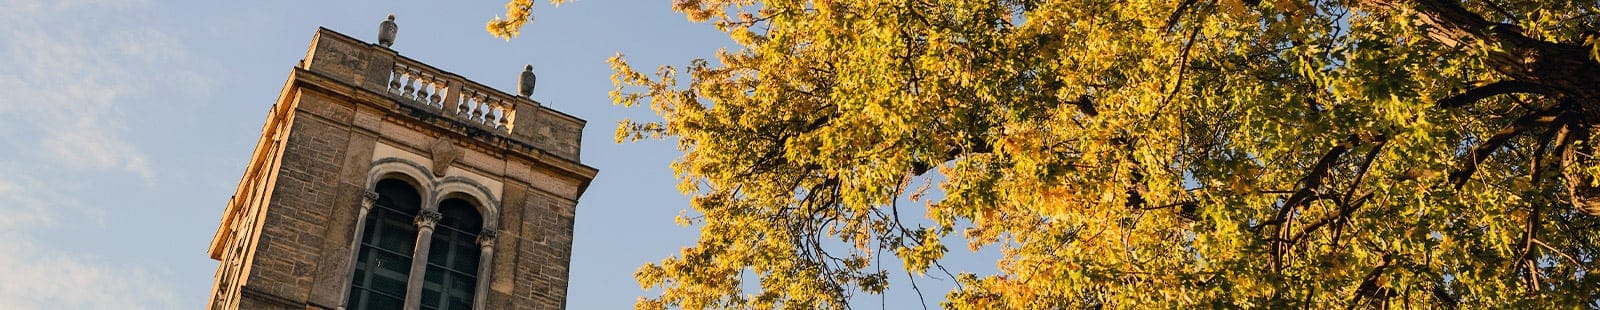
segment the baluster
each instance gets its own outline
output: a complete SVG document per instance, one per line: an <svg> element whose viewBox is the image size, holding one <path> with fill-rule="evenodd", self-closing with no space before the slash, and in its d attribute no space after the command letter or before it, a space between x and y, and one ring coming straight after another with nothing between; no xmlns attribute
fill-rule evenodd
<svg viewBox="0 0 1600 310"><path fill-rule="evenodd" d="M396 63L392 69L391 76L388 86L388 91L391 93L398 93L401 86L400 81L403 77L402 71L404 67L403 65Z"/></svg>
<svg viewBox="0 0 1600 310"><path fill-rule="evenodd" d="M505 131L509 131L511 125L510 120L513 115L513 109L510 104L502 101L499 107L500 111L500 115L497 128Z"/></svg>
<svg viewBox="0 0 1600 310"><path fill-rule="evenodd" d="M433 98L436 96L437 88L435 84L434 77L431 75L425 75L423 82L426 86L427 84L426 91L419 98L419 102L426 106L432 106L434 102Z"/></svg>
<svg viewBox="0 0 1600 310"><path fill-rule="evenodd" d="M402 97L403 97L415 100L414 93L416 89L414 85L416 81L415 75L415 71L413 71L408 68L404 73L405 85L401 92Z"/></svg>
<svg viewBox="0 0 1600 310"><path fill-rule="evenodd" d="M492 101L492 103L488 105L488 109L484 115L485 118L484 123L490 127L495 127L498 122L496 111L501 103L499 99Z"/></svg>
<svg viewBox="0 0 1600 310"><path fill-rule="evenodd" d="M426 73L421 73L417 78L417 84L418 86L415 95L416 103L423 105L426 105L428 100L428 93L431 85L429 83L429 78Z"/></svg>
<svg viewBox="0 0 1600 310"><path fill-rule="evenodd" d="M473 107L481 103L482 99L483 93L479 91L474 91L471 97L472 100L465 102L460 108L456 116L460 118L464 119L468 118Z"/></svg>
<svg viewBox="0 0 1600 310"><path fill-rule="evenodd" d="M432 80L433 91L429 99L429 106L432 107L442 106L441 98L443 98L441 94L446 89L443 80L436 78Z"/></svg>
<svg viewBox="0 0 1600 310"><path fill-rule="evenodd" d="M494 93L483 93L483 101L475 107L472 107L472 121L478 121L478 123L483 123L483 117L487 117L489 116L484 114L490 110L490 104L494 104L494 99L498 99L498 97L494 97Z"/></svg>
<svg viewBox="0 0 1600 310"><path fill-rule="evenodd" d="M466 115L467 111L472 105L472 101L477 101L478 92L474 89L460 88L467 94L462 94L461 99L461 104L457 104L450 108L450 113L451 117L461 117L461 115Z"/></svg>
<svg viewBox="0 0 1600 310"><path fill-rule="evenodd" d="M474 98L472 105L468 107L464 112L463 117L470 120L475 118L471 113L487 102L489 94L485 92L480 90Z"/></svg>
<svg viewBox="0 0 1600 310"><path fill-rule="evenodd" d="M427 99L429 87L429 78L426 73L419 73L416 79L417 81L417 88L415 94L415 98L417 103L425 105L427 103Z"/></svg>
<svg viewBox="0 0 1600 310"><path fill-rule="evenodd" d="M470 118L472 120L479 123L484 123L483 118L483 114L485 110L485 105L489 102L489 98L485 96L484 100L480 102L475 106L472 114Z"/></svg>
<svg viewBox="0 0 1600 310"><path fill-rule="evenodd" d="M455 116L464 118L465 114L466 116L471 109L471 105L478 101L481 94L475 90L467 90L465 95L461 103L454 112Z"/></svg>
<svg viewBox="0 0 1600 310"><path fill-rule="evenodd" d="M427 94L424 87L417 87L415 95L414 93L413 99L419 102L427 102ZM413 69L414 78L413 79L418 81L419 84L425 84L429 76L426 75L418 69Z"/></svg>

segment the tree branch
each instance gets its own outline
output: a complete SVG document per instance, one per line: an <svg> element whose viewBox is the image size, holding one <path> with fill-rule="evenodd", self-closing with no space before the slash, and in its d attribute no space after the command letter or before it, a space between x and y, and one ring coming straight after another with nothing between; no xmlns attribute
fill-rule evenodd
<svg viewBox="0 0 1600 310"><path fill-rule="evenodd" d="M1479 145L1470 153L1466 167L1450 174L1449 181L1456 189L1460 189L1478 169L1479 165L1495 151L1499 149L1513 137L1535 126L1552 123L1555 119L1555 109L1547 109L1545 110L1526 114L1516 120L1510 125L1502 129Z"/></svg>
<svg viewBox="0 0 1600 310"><path fill-rule="evenodd" d="M1428 37L1449 47L1478 49L1473 41L1481 41L1489 53L1484 59L1495 71L1515 80L1537 83L1549 88L1549 92L1575 96L1591 103L1600 95L1600 73L1600 63L1588 56L1588 47L1575 44L1535 39L1522 34L1522 29L1514 25L1493 22L1463 7L1459 0L1358 0L1354 2L1372 11L1393 10L1416 13L1418 22L1429 27ZM1579 38L1566 38L1574 41Z"/></svg>
<svg viewBox="0 0 1600 310"><path fill-rule="evenodd" d="M1314 223L1303 228L1299 234L1287 239L1291 248L1304 238L1324 226L1333 223L1337 223L1347 220L1366 200L1371 194L1370 192L1364 193L1362 197L1352 200L1355 192L1364 176L1386 143L1386 137L1381 135L1375 138L1374 145L1365 155L1356 175L1349 185L1342 198L1335 198L1340 206L1337 214L1323 218ZM1334 245L1337 245L1337 237L1335 237Z"/></svg>
<svg viewBox="0 0 1600 310"><path fill-rule="evenodd" d="M1178 5L1178 6L1170 15L1163 27L1166 31L1170 32L1174 30L1173 28L1178 25L1178 21L1185 11L1197 2L1197 0L1185 0Z"/></svg>
<svg viewBox="0 0 1600 310"><path fill-rule="evenodd" d="M1375 268L1364 277L1364 279L1355 291L1356 295L1351 302L1347 309L1354 309L1366 298L1387 298L1386 290L1378 281L1384 271L1391 266L1394 257L1393 254L1386 254Z"/></svg>
<svg viewBox="0 0 1600 310"><path fill-rule="evenodd" d="M1094 108L1092 97L1087 95L1080 95L1077 100L1066 102L1079 108L1082 113L1088 116L1093 117L1098 116L1098 113L1095 107Z"/></svg>
<svg viewBox="0 0 1600 310"><path fill-rule="evenodd" d="M1469 89L1462 93L1445 98L1436 101L1436 107L1445 108L1457 108L1490 97L1503 94L1522 93L1532 93L1549 95L1555 92L1548 87L1536 83L1514 80L1507 80L1505 81L1498 81Z"/></svg>
<svg viewBox="0 0 1600 310"><path fill-rule="evenodd" d="M1304 204L1311 202L1316 195L1316 191L1321 185L1323 180L1332 168L1337 159L1350 150L1350 148L1361 141L1358 135L1350 135L1345 141L1331 149L1315 163L1305 177L1301 179L1302 186L1284 201L1274 219L1264 222L1263 225L1277 225L1277 235L1270 239L1274 242L1271 268L1276 271L1281 269L1283 255L1287 252L1291 226L1289 217L1295 209Z"/></svg>

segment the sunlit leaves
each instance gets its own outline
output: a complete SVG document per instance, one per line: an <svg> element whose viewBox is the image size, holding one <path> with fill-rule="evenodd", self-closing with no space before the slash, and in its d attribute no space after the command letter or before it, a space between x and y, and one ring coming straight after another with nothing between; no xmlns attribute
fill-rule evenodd
<svg viewBox="0 0 1600 310"><path fill-rule="evenodd" d="M511 0L505 5L506 13L504 17L496 17L487 23L485 27L490 34L503 39L509 40L519 35L522 28L529 22L533 21L533 10L534 0ZM551 5L557 5L571 0L551 0Z"/></svg>
<svg viewBox="0 0 1600 310"><path fill-rule="evenodd" d="M1576 211L1567 193L1576 184L1600 185L1600 169L1587 134L1597 120L1537 114L1571 108L1584 89L1526 89L1475 98L1467 105L1442 107L1437 103L1493 82L1531 78L1514 63L1543 56L1527 46L1554 46L1582 52L1562 63L1582 67L1600 59L1598 8L1583 2L1197 0L1189 1L834 1L680 0L673 9L728 34L736 46L709 59L641 74L618 55L612 59L615 104L651 107L662 119L619 123L617 141L674 140L685 155L672 165L684 193L695 196L680 222L700 229L700 239L680 253L636 271L640 284L661 294L640 299L639 308L843 308L854 293L879 293L901 278L886 275L946 273L938 263L951 250L999 247L998 275L960 274L942 306L962 309L1115 307L1124 308L1409 306L1414 307L1583 307L1600 297L1600 282L1592 276L1598 220ZM933 225L921 226L901 215L923 213ZM897 259L905 270L882 270L884 259ZM1462 28L1477 15L1492 25ZM965 238L964 245L943 244L951 234ZM920 198L928 189L943 194L937 201Z"/></svg>

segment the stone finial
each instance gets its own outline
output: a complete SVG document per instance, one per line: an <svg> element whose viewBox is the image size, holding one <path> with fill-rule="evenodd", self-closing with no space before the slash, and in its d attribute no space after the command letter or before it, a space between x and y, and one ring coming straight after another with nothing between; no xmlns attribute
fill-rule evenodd
<svg viewBox="0 0 1600 310"><path fill-rule="evenodd" d="M389 14L385 21L381 22L378 37L379 44L385 47L390 47L394 42L397 32L397 25L395 22L395 17L393 14Z"/></svg>
<svg viewBox="0 0 1600 310"><path fill-rule="evenodd" d="M526 65L524 70L521 74L518 81L519 83L519 94L523 97L527 97L531 99L535 86L536 76L531 65Z"/></svg>

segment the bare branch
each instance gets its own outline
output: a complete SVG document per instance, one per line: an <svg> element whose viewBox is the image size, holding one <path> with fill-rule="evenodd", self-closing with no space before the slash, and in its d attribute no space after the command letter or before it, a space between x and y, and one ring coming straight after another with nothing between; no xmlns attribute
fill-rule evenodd
<svg viewBox="0 0 1600 310"><path fill-rule="evenodd" d="M1164 29L1169 32L1173 31L1177 24L1180 18L1187 9L1195 4L1198 0L1183 0L1169 17L1163 28Z"/></svg>
<svg viewBox="0 0 1600 310"><path fill-rule="evenodd" d="M1532 93L1549 95L1555 93L1554 90L1546 86L1530 82L1514 80L1508 80L1504 81L1498 81L1469 89L1462 93L1436 101L1436 107L1445 108L1456 108L1464 106L1492 96L1517 93Z"/></svg>
<svg viewBox="0 0 1600 310"><path fill-rule="evenodd" d="M1306 226L1299 234L1287 239L1289 248L1295 246L1304 238L1320 228L1332 223L1337 223L1345 220L1364 204L1370 192L1365 193L1362 197L1352 200L1355 192L1364 176L1386 143L1385 137L1381 135L1375 139L1373 147L1367 152L1353 181L1349 184L1345 194L1340 198L1335 198L1339 205L1338 213L1321 219L1317 222Z"/></svg>
<svg viewBox="0 0 1600 310"><path fill-rule="evenodd" d="M1386 269L1391 266L1394 257L1392 253L1383 256L1379 264L1363 278L1364 279L1355 291L1356 295L1351 302L1347 309L1353 309L1357 307L1363 299L1370 298L1386 298L1387 289L1380 284L1378 280Z"/></svg>
<svg viewBox="0 0 1600 310"><path fill-rule="evenodd" d="M1455 188L1460 189L1478 169L1479 165L1495 151L1499 149L1513 137L1535 126L1552 123L1556 118L1555 109L1547 109L1547 110L1529 113L1517 119L1510 125L1502 129L1479 145L1470 153L1466 167L1450 174L1449 181Z"/></svg>
<svg viewBox="0 0 1600 310"><path fill-rule="evenodd" d="M1360 142L1360 137L1356 135L1350 135L1345 142L1335 146L1320 158L1301 181L1302 186L1286 199L1273 220L1266 221L1263 225L1275 225L1277 235L1269 239L1274 242L1271 266L1274 271L1281 270L1283 255L1287 253L1291 227L1289 217L1299 206L1312 202L1316 196L1316 191L1320 186L1337 159L1347 152L1356 144Z"/></svg>

